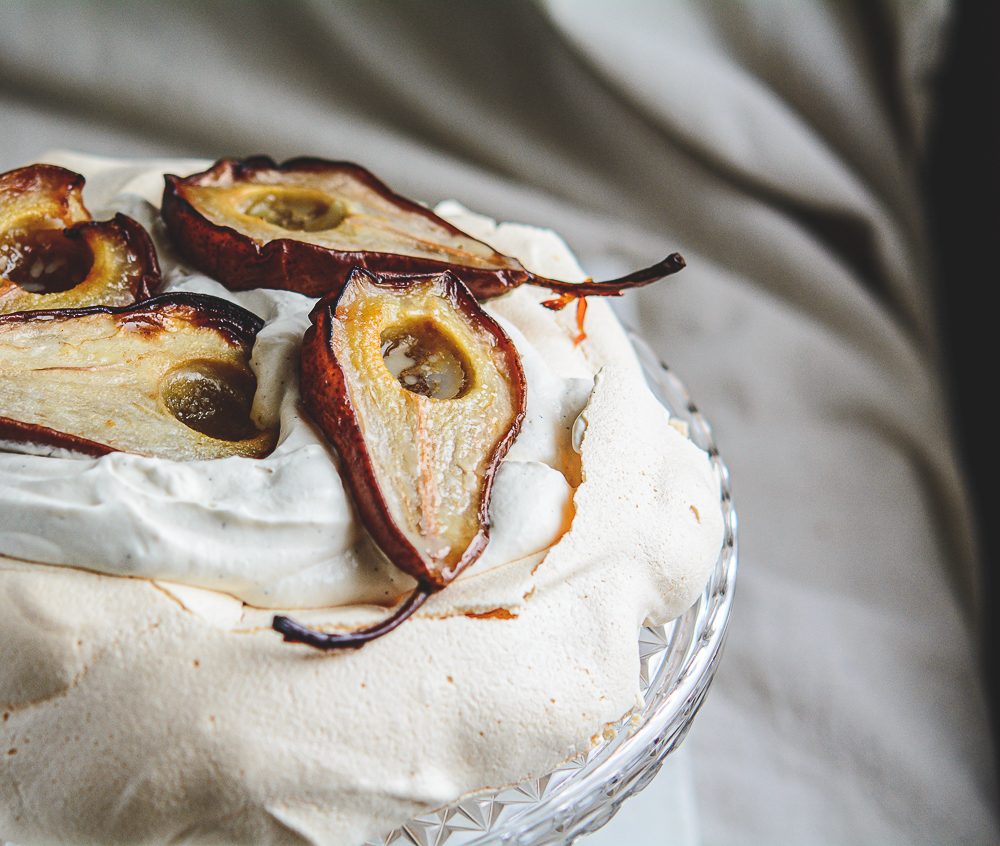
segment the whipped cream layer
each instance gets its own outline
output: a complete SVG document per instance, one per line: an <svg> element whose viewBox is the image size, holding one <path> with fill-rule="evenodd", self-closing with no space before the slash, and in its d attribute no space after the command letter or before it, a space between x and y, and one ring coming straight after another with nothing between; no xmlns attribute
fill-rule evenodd
<svg viewBox="0 0 1000 846"><path fill-rule="evenodd" d="M528 413L521 433L497 474L491 508L491 543L480 562L395 632L357 651L328 653L286 644L270 628L271 608L297 608L296 618L314 627L356 626L374 622L412 583L387 563L358 525L336 470L336 458L298 410L297 350L312 302L298 295L263 290L232 294L177 262L154 214L163 170L187 174L204 162L118 163L65 154L45 158L87 175L90 209L123 210L152 227L168 287L225 295L267 320L253 354L259 385L253 413L260 424L280 423L279 446L268 459L178 463L118 454L95 459L0 455L0 550L12 558L0 558L0 747L0 835L26 846L44 843L357 843L473 790L537 776L588 748L602 727L636 706L638 690L637 628L681 614L699 594L721 548L723 531L717 478L708 457L681 434L649 392L624 333L604 301L590 302L586 340L576 346L575 314L545 310L546 292L524 287L488 304L522 355L528 384ZM572 280L584 277L566 247L553 233L488 220L446 203L440 214L540 274Z"/></svg>

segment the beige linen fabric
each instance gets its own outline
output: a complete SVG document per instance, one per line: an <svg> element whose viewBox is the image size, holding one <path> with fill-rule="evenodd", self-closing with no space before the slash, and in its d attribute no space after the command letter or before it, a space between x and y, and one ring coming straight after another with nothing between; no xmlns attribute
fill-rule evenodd
<svg viewBox="0 0 1000 846"><path fill-rule="evenodd" d="M670 795L685 797L676 826L638 799L617 819L618 842L736 844L986 843L999 841L992 762L972 636L977 609L976 554L941 381L918 166L930 110L929 80L943 42L948 7L941 1L860 3L785 0L602 3L552 0L547 3L189 3L183 4L3 3L0 31L0 169L21 165L53 146L120 155L316 155L360 161L401 192L432 203L452 196L476 211L557 229L595 277L635 269L679 248L690 264L680 276L627 297L620 308L679 374L712 423L730 469L741 526L741 578L724 664L685 747L696 789L683 787L686 763L669 765Z"/></svg>

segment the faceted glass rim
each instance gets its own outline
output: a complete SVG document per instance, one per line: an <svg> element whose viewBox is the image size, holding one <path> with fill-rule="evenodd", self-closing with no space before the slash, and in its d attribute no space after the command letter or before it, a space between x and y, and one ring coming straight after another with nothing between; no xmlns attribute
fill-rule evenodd
<svg viewBox="0 0 1000 846"><path fill-rule="evenodd" d="M587 753L564 763L547 775L499 789L487 789L465 797L439 811L419 816L385 837L368 841L367 846L485 846L499 842L521 846L546 846L571 843L576 837L592 832L610 820L625 799L643 789L657 773L665 757L683 741L714 677L725 641L737 571L737 516L732 502L727 469L717 450L710 425L692 402L683 384L635 332L627 331L652 392L676 420L686 422L690 439L709 454L719 482L725 533L718 560L700 597L688 611L665 626L640 628L639 641L643 706L607 728L601 741Z"/></svg>

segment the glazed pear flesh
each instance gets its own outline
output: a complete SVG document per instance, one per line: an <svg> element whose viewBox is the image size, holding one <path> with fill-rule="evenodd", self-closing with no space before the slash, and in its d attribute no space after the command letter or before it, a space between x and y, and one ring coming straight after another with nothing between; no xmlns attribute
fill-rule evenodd
<svg viewBox="0 0 1000 846"><path fill-rule="evenodd" d="M201 186L190 186L185 194L214 222L223 226L239 220L241 230L260 243L286 238L345 252L361 250L383 252L442 261L459 260L473 267L496 267L495 252L480 242L454 233L444 226L434 224L419 210L404 209L372 190L355 174L348 170L339 170L327 175L312 174L308 183L302 175L288 174L286 184L235 184L227 191Z"/></svg>
<svg viewBox="0 0 1000 846"><path fill-rule="evenodd" d="M365 271L355 270L338 298L321 301L313 313L314 324L305 335L302 356L302 391L308 410L340 453L345 478L365 527L390 561L418 581L418 591L384 625L346 636L311 633L286 618L276 617L274 625L286 638L324 647L357 646L391 628L415 610L427 595L446 586L481 554L487 544L490 489L496 468L517 434L524 415L526 388L520 361L512 342L452 274L406 279L381 279Z"/></svg>
<svg viewBox="0 0 1000 846"><path fill-rule="evenodd" d="M147 298L160 281L160 272L150 237L137 222L121 214L109 221L93 222L82 201L83 177L62 168L45 165L36 165L0 175L0 313L97 305L123 306Z"/></svg>
<svg viewBox="0 0 1000 846"><path fill-rule="evenodd" d="M224 301L198 295L184 294L158 297L128 309L103 308L18 313L0 317L0 436L10 444L30 445L33 452L46 447L93 455L122 451L180 461L266 454L274 445L275 433L257 431L249 416L256 383L248 361L259 319Z"/></svg>

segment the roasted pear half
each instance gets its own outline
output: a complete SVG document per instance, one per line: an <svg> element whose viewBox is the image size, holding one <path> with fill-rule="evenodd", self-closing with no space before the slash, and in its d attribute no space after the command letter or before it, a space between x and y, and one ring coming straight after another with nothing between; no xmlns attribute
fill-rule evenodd
<svg viewBox="0 0 1000 846"><path fill-rule="evenodd" d="M160 283L160 272L152 242L140 224L120 213L110 221L93 222L82 201L83 176L51 165L34 165L0 175L0 314L28 310L84 307L94 305L124 306L147 298Z"/></svg>
<svg viewBox="0 0 1000 846"><path fill-rule="evenodd" d="M179 252L194 265L233 289L276 286L316 297L338 292L354 267L365 268L382 276L455 273L479 300L498 296L528 281L568 298L550 301L555 308L581 296L615 294L669 275L685 265L676 252L656 265L620 279L603 282L570 283L534 276L516 260L467 235L419 204L395 194L367 170L355 164L310 158L293 159L279 166L265 156L242 160L220 160L210 170L187 177L167 176L161 212Z"/></svg>
<svg viewBox="0 0 1000 846"><path fill-rule="evenodd" d="M407 279L379 276L355 269L340 294L323 299L315 308L302 348L301 389L306 408L340 454L343 475L366 529L389 559L420 583L416 592L388 621L371 629L344 635L313 632L281 616L274 624L287 638L323 647L357 646L399 624L432 592L442 589L479 556L487 544L490 490L498 464L518 433L524 414L526 389L519 356L511 340L482 310L463 284L451 273Z"/></svg>
<svg viewBox="0 0 1000 846"><path fill-rule="evenodd" d="M155 297L131 306L21 312L0 316L0 439L8 449L44 453L62 449L91 456L123 451L175 460L213 459L236 455L259 457L272 450L277 433L257 430L249 416L257 383L248 362L261 321L253 314L226 301L203 295L177 293Z"/></svg>

